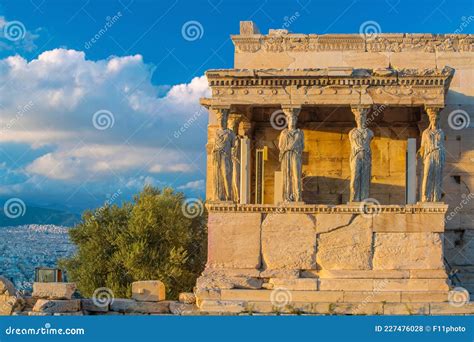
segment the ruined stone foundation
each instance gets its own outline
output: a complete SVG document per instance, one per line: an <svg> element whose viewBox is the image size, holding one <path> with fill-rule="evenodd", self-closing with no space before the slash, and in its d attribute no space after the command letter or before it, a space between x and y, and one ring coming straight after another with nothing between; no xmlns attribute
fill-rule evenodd
<svg viewBox="0 0 474 342"><path fill-rule="evenodd" d="M450 284L444 266L443 249L444 217L447 205L437 203L406 205L369 206L356 204L334 206L318 205L295 205L287 207L266 205L209 205L209 253L207 267L197 282L195 292L199 310L214 313L302 313L325 314L461 314L474 311L474 307L469 304L457 305L450 296Z"/></svg>

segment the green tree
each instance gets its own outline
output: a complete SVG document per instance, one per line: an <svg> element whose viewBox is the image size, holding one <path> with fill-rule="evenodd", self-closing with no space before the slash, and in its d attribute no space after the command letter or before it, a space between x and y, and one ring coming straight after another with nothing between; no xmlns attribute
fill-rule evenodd
<svg viewBox="0 0 474 342"><path fill-rule="evenodd" d="M102 207L93 212L87 211L83 214L81 222L70 231L71 240L77 247L77 253L70 258L61 261L61 266L65 268L71 281L76 282L79 290L83 296L91 296L96 288L109 287L116 297L129 297L131 292L131 282L139 280L160 280L165 283L168 297L176 298L179 292L190 291L205 265L207 252L207 239L206 216L202 203L197 201L188 204L197 211L188 212L189 207L183 194L175 192L170 188L159 189L147 186L135 197L133 203L126 203L119 207L115 205Z"/></svg>

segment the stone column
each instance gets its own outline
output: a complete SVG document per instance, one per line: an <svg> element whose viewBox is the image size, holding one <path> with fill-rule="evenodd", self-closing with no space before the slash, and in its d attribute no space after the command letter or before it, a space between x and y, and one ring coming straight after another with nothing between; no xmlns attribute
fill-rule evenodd
<svg viewBox="0 0 474 342"><path fill-rule="evenodd" d="M442 197L442 182L443 170L445 162L445 136L443 131L439 126L439 113L441 109L440 107L424 106L429 119L429 126L424 130L422 134L420 150L418 152L423 162L423 174L422 179L421 202L440 202Z"/></svg>
<svg viewBox="0 0 474 342"><path fill-rule="evenodd" d="M225 107L212 106L211 108L214 112L218 123L218 127L215 131L214 137L214 141L211 147L212 161L212 194L213 192L212 201L232 201L232 150L236 139L233 131L227 127L228 124L229 108Z"/></svg>
<svg viewBox="0 0 474 342"><path fill-rule="evenodd" d="M416 171L417 167L416 160L416 138L409 138L407 141L406 164L406 204L411 204L416 203L417 182Z"/></svg>
<svg viewBox="0 0 474 342"><path fill-rule="evenodd" d="M229 127L235 135L235 139L232 148L232 201L240 204L241 171L241 138L239 135L239 125L241 120L242 115L232 111L229 116Z"/></svg>
<svg viewBox="0 0 474 342"><path fill-rule="evenodd" d="M287 127L280 132L279 143L279 160L281 164L283 193L283 202L302 202L302 155L304 148L304 135L302 130L296 128L297 122L301 107L289 106L282 106L282 110L286 117Z"/></svg>
<svg viewBox="0 0 474 342"><path fill-rule="evenodd" d="M369 197L371 176L371 151L370 144L374 135L372 131L366 127L367 114L369 111L370 107L364 106L351 106L351 110L354 115L357 127L353 129L349 132L349 138L351 147L350 162L351 179L350 182L350 202L359 202L363 201Z"/></svg>
<svg viewBox="0 0 474 342"><path fill-rule="evenodd" d="M244 116L241 121L240 126L240 133L241 137L240 144L241 148L240 157L240 203L243 204L250 204L251 184L251 153L252 143L253 127L254 127L253 123Z"/></svg>

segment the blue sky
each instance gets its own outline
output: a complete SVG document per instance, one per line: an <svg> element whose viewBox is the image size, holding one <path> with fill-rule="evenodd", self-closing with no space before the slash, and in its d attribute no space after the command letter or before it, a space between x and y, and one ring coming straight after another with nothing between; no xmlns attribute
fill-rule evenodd
<svg viewBox="0 0 474 342"><path fill-rule="evenodd" d="M221 1L217 0L189 1L180 0L150 1L129 0L91 1L8 0L0 2L0 198L18 197L30 204L78 211L84 208L99 206L110 197L125 200L147 183L159 186L170 185L183 191L190 197L204 196L206 127L208 115L198 106L198 99L208 93L204 71L213 68L232 68L234 47L228 35L238 33L240 20L254 20L264 34L271 28L282 28L287 20L298 13L297 18L291 23L290 31L300 33L358 33L362 24L368 21L377 22L381 32L451 33L462 28L462 33L473 33L474 21L465 27L461 24L474 14L474 2L467 0L434 0L430 1L380 0ZM183 35L183 26L192 21L198 29L198 37ZM7 35L5 27L15 28L14 23L20 29L21 39Z"/></svg>

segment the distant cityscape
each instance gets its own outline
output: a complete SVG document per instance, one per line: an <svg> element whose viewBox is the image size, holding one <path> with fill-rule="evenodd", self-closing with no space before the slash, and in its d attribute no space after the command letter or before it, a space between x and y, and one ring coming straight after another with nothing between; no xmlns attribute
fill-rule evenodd
<svg viewBox="0 0 474 342"><path fill-rule="evenodd" d="M33 224L26 225L0 227L0 274L8 278L13 281L17 289L24 290L30 290L34 279L34 273L35 267L55 267L59 259L69 256L74 252L74 245L70 242L68 232L69 227L49 224L45 225Z"/></svg>

